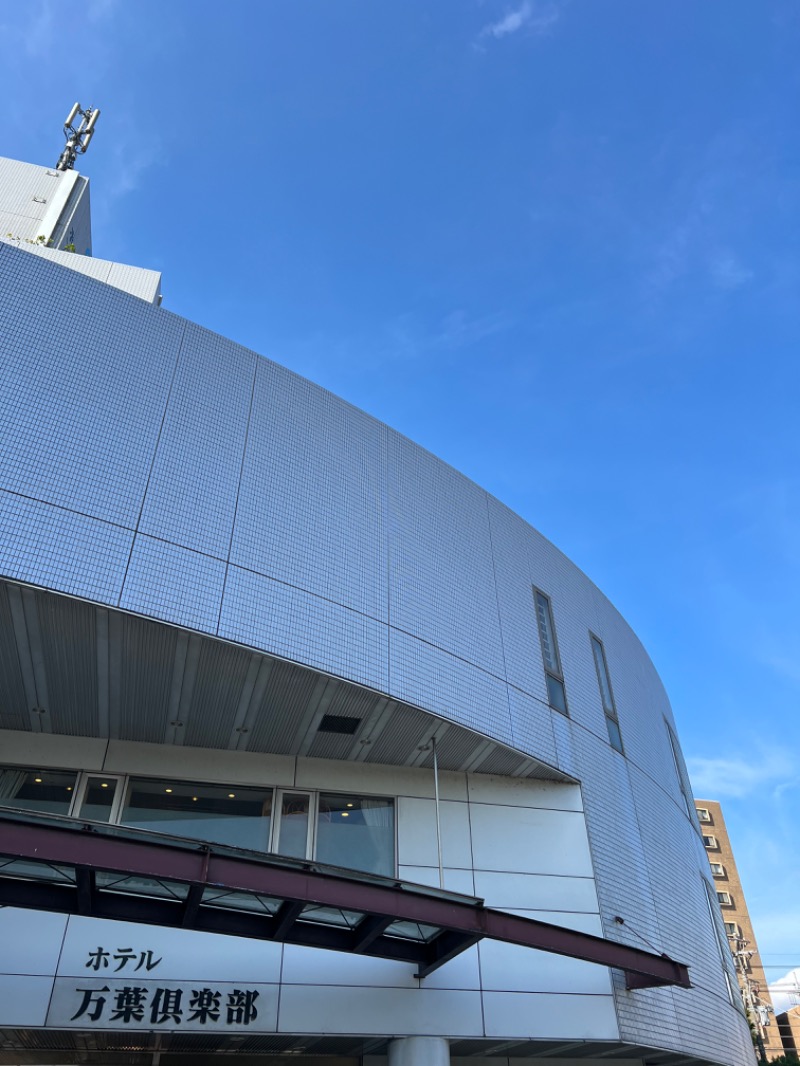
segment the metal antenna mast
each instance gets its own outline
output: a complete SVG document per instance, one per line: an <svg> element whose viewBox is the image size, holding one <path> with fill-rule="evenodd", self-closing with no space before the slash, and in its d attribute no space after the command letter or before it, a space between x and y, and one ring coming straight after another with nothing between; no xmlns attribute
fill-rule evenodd
<svg viewBox="0 0 800 1066"><path fill-rule="evenodd" d="M59 171L66 171L73 168L77 157L78 153L85 153L93 135L96 122L100 114L100 110L91 108L83 109L77 101L70 112L64 125L64 134L66 138L66 144L55 168ZM80 123L76 128L75 121L77 115L81 117Z"/></svg>

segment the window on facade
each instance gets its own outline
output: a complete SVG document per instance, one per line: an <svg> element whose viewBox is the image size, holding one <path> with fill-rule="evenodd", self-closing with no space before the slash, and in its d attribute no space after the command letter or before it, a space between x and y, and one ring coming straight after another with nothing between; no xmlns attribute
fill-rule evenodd
<svg viewBox="0 0 800 1066"><path fill-rule="evenodd" d="M719 908L713 904L714 890L704 876L702 882L708 910L718 950L730 1002L740 1008L742 1005L741 998L735 991L737 987L735 967L729 946L724 935L728 932L728 923L722 923Z"/></svg>
<svg viewBox="0 0 800 1066"><path fill-rule="evenodd" d="M665 719L665 723L679 786L685 805L691 821L696 827L696 810L691 791L688 775L677 738L670 724Z"/></svg>
<svg viewBox="0 0 800 1066"><path fill-rule="evenodd" d="M618 752L623 753L622 739L610 680L604 648L602 642L591 633L590 638L593 652L602 704L606 718L606 722L610 743Z"/></svg>
<svg viewBox="0 0 800 1066"><path fill-rule="evenodd" d="M710 812L706 808L696 808L698 818L701 823L710 823L711 819Z"/></svg>
<svg viewBox="0 0 800 1066"><path fill-rule="evenodd" d="M548 597L535 588L534 594L547 689L549 705L564 714L568 714L565 689L550 601Z"/></svg>
<svg viewBox="0 0 800 1066"><path fill-rule="evenodd" d="M739 928L737 923L731 922L726 922L724 923L726 934L730 937L739 937Z"/></svg>
<svg viewBox="0 0 800 1066"><path fill-rule="evenodd" d="M716 838L710 835L703 835L702 838L704 846L708 849L716 849L717 845Z"/></svg>
<svg viewBox="0 0 800 1066"><path fill-rule="evenodd" d="M269 849L272 808L272 790L138 778L130 781L120 821L126 825L152 831L264 851Z"/></svg>
<svg viewBox="0 0 800 1066"><path fill-rule="evenodd" d="M732 902L730 894L727 892L717 892L717 898L720 904L724 906L731 906Z"/></svg>
<svg viewBox="0 0 800 1066"><path fill-rule="evenodd" d="M0 768L0 805L124 825L144 830L327 863L386 876L395 875L395 819L393 798L254 787L58 771Z"/></svg>
<svg viewBox="0 0 800 1066"><path fill-rule="evenodd" d="M76 772L46 771L27 769L1 769L0 774L0 805L45 813L64 815L68 814L72 803L77 776Z"/></svg>
<svg viewBox="0 0 800 1066"><path fill-rule="evenodd" d="M710 866L714 877L725 877L725 869L722 863L711 862Z"/></svg>
<svg viewBox="0 0 800 1066"><path fill-rule="evenodd" d="M392 801L384 798L368 798L324 793L319 796L317 823L316 857L320 862L349 866L376 874L391 876L394 872L394 809Z"/></svg>
<svg viewBox="0 0 800 1066"><path fill-rule="evenodd" d="M310 855L309 839L311 798L309 793L283 792L281 796L280 819L274 850L282 855L298 858L304 858Z"/></svg>
<svg viewBox="0 0 800 1066"><path fill-rule="evenodd" d="M90 820L108 822L112 820L119 782L119 778L99 775L84 775L77 799L75 813L81 817Z"/></svg>

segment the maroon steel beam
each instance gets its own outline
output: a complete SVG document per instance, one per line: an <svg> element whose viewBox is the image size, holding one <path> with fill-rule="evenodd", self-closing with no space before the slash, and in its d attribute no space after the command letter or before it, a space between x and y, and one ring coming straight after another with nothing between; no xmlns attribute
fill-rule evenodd
<svg viewBox="0 0 800 1066"><path fill-rule="evenodd" d="M487 908L469 900L448 899L396 885L364 881L314 869L298 869L270 862L269 857L255 859L188 843L114 835L82 823L58 825L4 818L0 813L0 855L69 866L255 893L289 901L299 901L441 927L444 934L460 934L464 943L486 937L624 970L632 988L666 984L691 987L687 967L667 957L573 930ZM435 950L429 963L436 964Z"/></svg>

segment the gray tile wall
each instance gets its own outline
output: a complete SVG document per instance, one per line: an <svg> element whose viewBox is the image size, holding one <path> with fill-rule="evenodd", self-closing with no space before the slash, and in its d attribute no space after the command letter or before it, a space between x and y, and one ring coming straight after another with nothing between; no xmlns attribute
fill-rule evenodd
<svg viewBox="0 0 800 1066"><path fill-rule="evenodd" d="M622 1037L701 1053L728 1063L747 1061L744 1020L729 1004L699 881L707 860L680 791L664 722L673 719L662 685L635 635L592 583L544 538L466 478L369 416L264 358L123 292L7 245L0 245L0 573L237 641L390 693L555 764L581 781L605 935L641 945L642 939L690 964L696 991L616 992ZM548 708L531 585L551 596L571 718ZM589 641L591 629L604 643L627 756L610 748ZM66 326L78 306L87 325L78 336ZM714 1027L714 1055L706 1031Z"/></svg>

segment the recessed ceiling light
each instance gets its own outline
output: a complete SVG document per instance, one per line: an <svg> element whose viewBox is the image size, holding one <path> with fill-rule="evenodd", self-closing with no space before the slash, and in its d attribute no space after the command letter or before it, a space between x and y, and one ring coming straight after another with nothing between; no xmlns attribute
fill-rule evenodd
<svg viewBox="0 0 800 1066"><path fill-rule="evenodd" d="M68 791L72 791L72 786L67 786L66 789Z"/></svg>
<svg viewBox="0 0 800 1066"><path fill-rule="evenodd" d="M197 796L193 796L192 799L192 801L196 802L198 799L198 797Z"/></svg>
<svg viewBox="0 0 800 1066"><path fill-rule="evenodd" d="M342 817L347 817L349 816L349 812L348 811L344 811L342 812L341 813Z"/></svg>
<svg viewBox="0 0 800 1066"><path fill-rule="evenodd" d="M228 798L235 798L235 794L231 793L229 795L228 793Z"/></svg>
<svg viewBox="0 0 800 1066"><path fill-rule="evenodd" d="M42 779L41 777L37 777L36 779L35 777L35 783L42 783Z"/></svg>
<svg viewBox="0 0 800 1066"><path fill-rule="evenodd" d="M167 793L172 793L173 790L170 788L166 788L165 791Z"/></svg>
<svg viewBox="0 0 800 1066"><path fill-rule="evenodd" d="M104 782L102 782L101 785L102 788L108 788L108 783Z"/></svg>
<svg viewBox="0 0 800 1066"><path fill-rule="evenodd" d="M348 808L351 808L355 805L351 802L348 802L347 805Z"/></svg>

